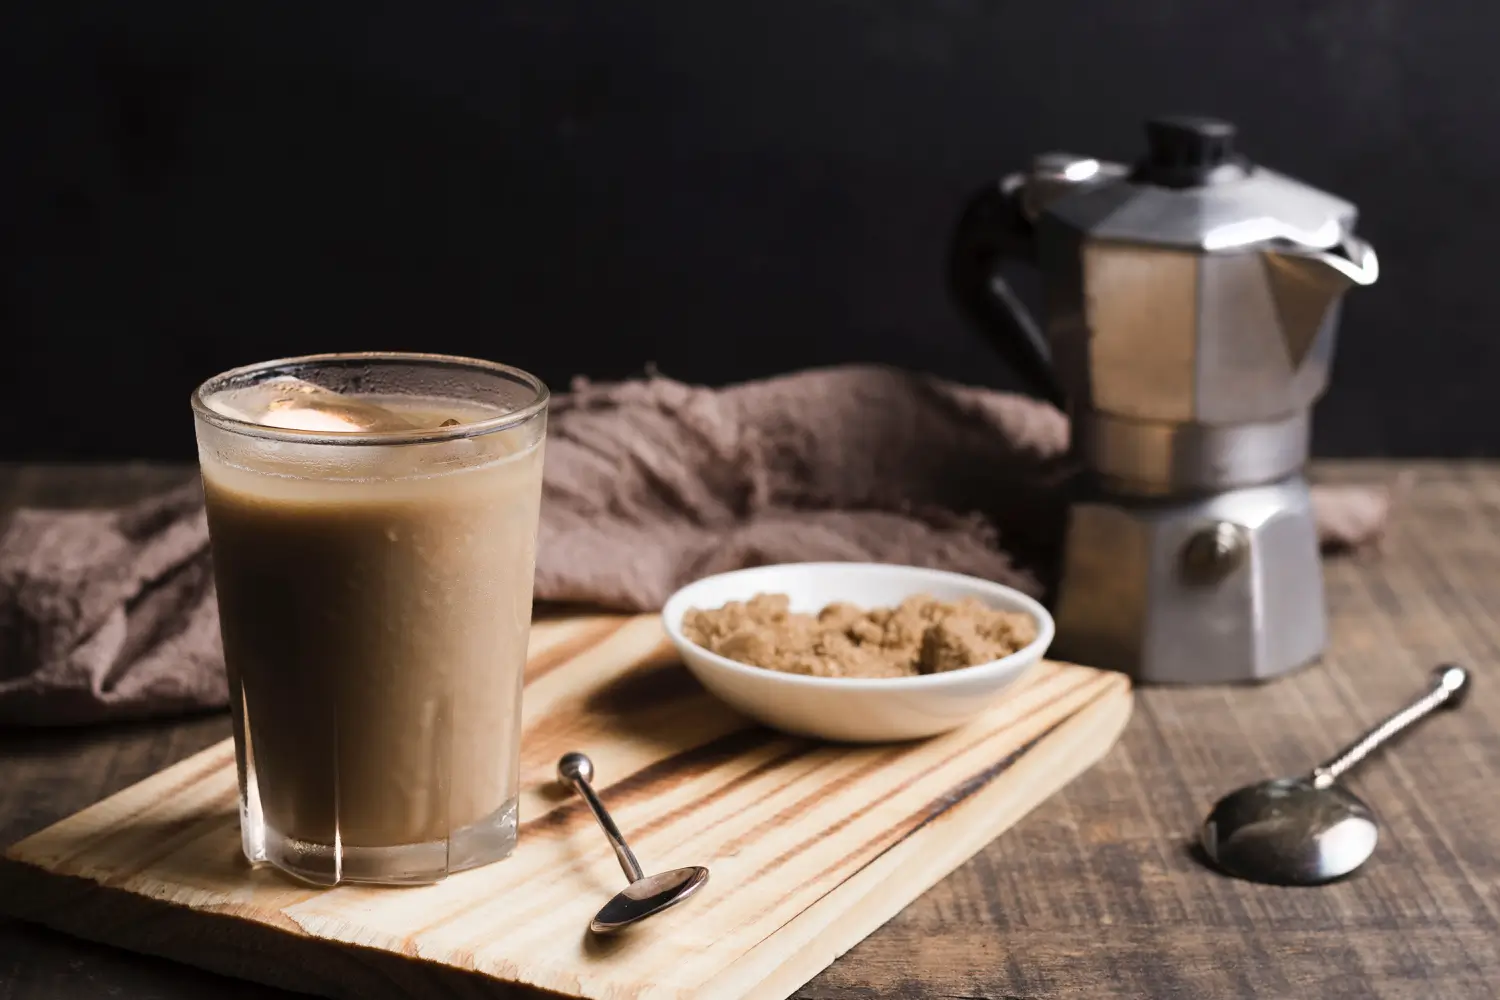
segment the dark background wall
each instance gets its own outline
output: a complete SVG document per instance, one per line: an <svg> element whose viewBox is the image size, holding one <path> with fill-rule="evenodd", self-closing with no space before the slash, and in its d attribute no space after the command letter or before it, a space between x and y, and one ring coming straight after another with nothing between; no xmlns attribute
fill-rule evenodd
<svg viewBox="0 0 1500 1000"><path fill-rule="evenodd" d="M1360 0L1290 2L916 0L769 0L736 4L683 0L520 0L392 5L334 2L199 3L177 0L89 4L32 0L0 12L0 458L191 456L187 394L198 379L235 364L308 351L401 348L479 354L528 367L559 387L575 374L623 377L654 361L669 376L716 383L842 360L884 361L977 382L1007 385L1006 371L946 301L940 265L955 210L975 185L1050 147L1133 159L1142 116L1165 111L1211 112L1237 121L1247 151L1263 162L1355 200L1382 259L1381 283L1350 295L1333 389L1317 415L1316 446L1321 454L1500 454L1500 425L1491 384L1500 352L1493 237L1500 177L1499 13L1491 5ZM100 398L129 416L100 418Z"/></svg>

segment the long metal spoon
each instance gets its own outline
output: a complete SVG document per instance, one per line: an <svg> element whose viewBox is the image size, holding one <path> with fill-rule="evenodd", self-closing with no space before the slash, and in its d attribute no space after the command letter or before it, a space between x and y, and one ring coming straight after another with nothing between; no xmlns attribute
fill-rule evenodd
<svg viewBox="0 0 1500 1000"><path fill-rule="evenodd" d="M1373 853L1378 837L1378 823L1371 809L1355 795L1335 782L1382 744L1441 707L1456 707L1468 692L1469 672L1457 665L1444 665L1433 671L1431 688L1414 702L1387 718L1350 746L1306 776L1276 779L1235 790L1217 803L1203 825L1201 842L1206 855L1225 872L1248 880L1283 885L1316 885L1344 877L1359 868Z"/></svg>
<svg viewBox="0 0 1500 1000"><path fill-rule="evenodd" d="M694 866L676 869L647 877L613 820L591 786L595 770L591 761L584 753L570 752L560 758L557 771L560 782L571 786L582 796L609 840L630 884L603 906L590 923L590 930L597 934L613 933L656 914L689 897L708 881L709 871L706 867Z"/></svg>

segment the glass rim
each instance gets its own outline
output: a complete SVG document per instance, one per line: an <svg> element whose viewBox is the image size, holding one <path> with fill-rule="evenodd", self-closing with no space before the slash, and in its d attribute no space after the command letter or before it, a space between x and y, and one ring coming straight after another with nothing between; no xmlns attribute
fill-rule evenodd
<svg viewBox="0 0 1500 1000"><path fill-rule="evenodd" d="M297 356L259 362L230 369L206 379L191 394L192 409L197 418L218 429L267 440L320 445L361 446L443 442L479 436L524 424L545 410L550 400L550 390L540 378L512 365L461 356L419 352L334 352ZM207 397L232 381L276 369L292 369L320 364L360 362L460 367L508 376L534 392L536 398L522 407L479 421L440 428L369 432L335 432L273 427L224 415L208 405Z"/></svg>

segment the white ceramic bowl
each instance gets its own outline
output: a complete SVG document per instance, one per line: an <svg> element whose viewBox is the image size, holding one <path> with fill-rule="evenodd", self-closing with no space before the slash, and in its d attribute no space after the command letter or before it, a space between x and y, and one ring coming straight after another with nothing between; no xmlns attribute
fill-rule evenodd
<svg viewBox="0 0 1500 1000"><path fill-rule="evenodd" d="M707 577L682 588L667 601L662 612L664 626L688 668L708 690L747 716L789 733L842 742L880 742L921 738L957 728L989 707L1012 682L1044 655L1054 637L1054 620L1038 602L1014 589L970 576L914 567L857 563L804 563L758 567ZM1038 638L1031 644L1006 658L958 670L906 678L829 678L789 674L742 664L704 649L683 637L680 624L689 608L712 609L762 593L787 593L792 611L815 612L835 601L848 602L864 608L891 606L912 595L925 594L947 601L973 597L995 609L1028 611L1038 622Z"/></svg>

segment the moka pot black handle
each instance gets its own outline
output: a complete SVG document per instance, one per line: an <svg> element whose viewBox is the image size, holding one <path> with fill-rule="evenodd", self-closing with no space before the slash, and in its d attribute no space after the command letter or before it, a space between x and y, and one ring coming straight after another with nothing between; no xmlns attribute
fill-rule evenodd
<svg viewBox="0 0 1500 1000"><path fill-rule="evenodd" d="M1065 402L1044 330L1001 273L1001 264L1009 259L1035 263L1034 231L1019 202L1021 177L1009 177L980 189L968 200L958 220L950 247L947 272L949 290L963 313L994 346L1030 391L1062 408Z"/></svg>

